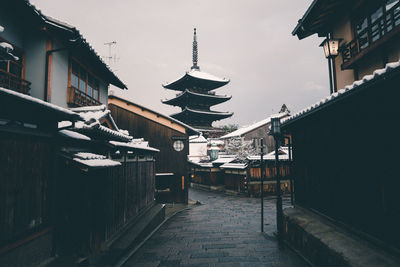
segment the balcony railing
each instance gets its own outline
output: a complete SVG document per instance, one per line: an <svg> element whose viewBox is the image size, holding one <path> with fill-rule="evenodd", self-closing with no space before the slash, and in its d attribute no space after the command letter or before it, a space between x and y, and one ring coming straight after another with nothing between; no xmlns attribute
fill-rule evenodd
<svg viewBox="0 0 400 267"><path fill-rule="evenodd" d="M69 87L67 96L68 98L67 102L69 106L73 106L77 107L84 106L92 106L101 105L101 102L86 94L78 89L74 87Z"/></svg>
<svg viewBox="0 0 400 267"><path fill-rule="evenodd" d="M0 87L4 87L4 88L12 90L25 94L29 95L30 93L30 87L31 83L17 76L3 70L0 70Z"/></svg>
<svg viewBox="0 0 400 267"><path fill-rule="evenodd" d="M344 69L349 68L354 61L359 58L365 53L380 45L400 30L400 2L399 2L385 12L381 17L377 18L374 22L370 24L364 29L358 33L356 38L348 43L344 45L340 48L343 60L342 68Z"/></svg>

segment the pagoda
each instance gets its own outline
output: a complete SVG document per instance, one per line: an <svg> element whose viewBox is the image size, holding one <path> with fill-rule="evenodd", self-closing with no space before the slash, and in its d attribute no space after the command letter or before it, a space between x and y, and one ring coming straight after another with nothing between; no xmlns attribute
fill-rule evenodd
<svg viewBox="0 0 400 267"><path fill-rule="evenodd" d="M181 108L181 112L173 114L170 116L197 129L207 136L212 132L219 132L220 129L212 127L212 122L230 117L234 114L230 112L220 112L211 110L209 107L228 101L232 96L218 95L215 94L214 90L229 83L229 79L219 78L213 75L200 71L200 67L197 65L198 61L198 50L196 32L196 28L194 29L193 50L193 65L188 73L187 72L181 77L169 83L163 84L164 88L172 90L179 91L175 98L161 101L165 104L176 106Z"/></svg>

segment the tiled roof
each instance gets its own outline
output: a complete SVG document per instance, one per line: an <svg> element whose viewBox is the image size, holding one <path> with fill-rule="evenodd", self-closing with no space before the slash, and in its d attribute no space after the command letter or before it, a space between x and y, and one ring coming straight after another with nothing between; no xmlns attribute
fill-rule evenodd
<svg viewBox="0 0 400 267"><path fill-rule="evenodd" d="M382 69L378 69L373 72L373 74L364 76L361 80L356 81L352 84L347 86L346 87L319 101L312 105L307 107L291 116L282 120L282 127L286 126L291 123L312 113L313 112L321 109L347 96L356 91L361 89L368 84L380 78L397 69L400 69L400 61L389 63Z"/></svg>

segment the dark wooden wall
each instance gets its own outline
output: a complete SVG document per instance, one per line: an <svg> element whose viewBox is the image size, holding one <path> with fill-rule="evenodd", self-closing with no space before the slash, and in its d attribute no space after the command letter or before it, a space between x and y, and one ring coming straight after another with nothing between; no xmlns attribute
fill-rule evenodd
<svg viewBox="0 0 400 267"><path fill-rule="evenodd" d="M187 202L188 194L186 183L182 191L182 175L187 184L188 177L187 160L187 156L189 153L189 144L187 135L165 126L136 114L121 108L115 105L111 104L108 107L110 110L115 121L119 128L126 130L135 138L143 138L147 141L149 141L149 145L160 150L155 156L156 161L155 166L156 173L175 173L175 178L174 183L172 183L170 187L172 196L170 199L175 202ZM177 137L184 138L184 149L179 152L175 151L173 147L173 137Z"/></svg>
<svg viewBox="0 0 400 267"><path fill-rule="evenodd" d="M50 139L36 137L26 135L20 136L16 134L6 134L0 132L0 247L6 244L36 232L46 226L51 226L51 221L52 185L54 177L53 172L53 161L55 153L55 147Z"/></svg>
<svg viewBox="0 0 400 267"><path fill-rule="evenodd" d="M398 156L400 147L397 137L400 112L398 107L400 76L400 71L387 76L383 79L376 80L363 90L353 94L342 100L289 125L284 128L293 134L294 154L294 169L296 201L300 205L314 209L324 214L384 240L400 249L400 206L398 202L398 191L400 187Z"/></svg>
<svg viewBox="0 0 400 267"><path fill-rule="evenodd" d="M64 159L60 159L61 175L57 190L58 199L57 242L59 252L72 253L86 253L90 251L98 251L105 243L121 233L124 228L141 216L145 210L154 204L154 160L124 162L119 166L86 172L81 170Z"/></svg>

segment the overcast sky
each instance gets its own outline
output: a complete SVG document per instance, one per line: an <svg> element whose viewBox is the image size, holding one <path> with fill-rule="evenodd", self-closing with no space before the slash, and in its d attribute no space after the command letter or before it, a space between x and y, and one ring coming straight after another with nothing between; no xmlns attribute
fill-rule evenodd
<svg viewBox="0 0 400 267"><path fill-rule="evenodd" d="M329 94L328 71L327 62L319 45L323 40L314 36L299 41L291 32L312 1L308 0L277 1L271 0L155 0L84 0L55 1L51 0L30 0L33 4L45 14L66 22L76 27L101 56L108 56L108 47L104 43L114 41L118 43L112 47L112 54L117 56L117 62L110 65L120 79L129 87L128 91L113 89L116 94L132 101L168 115L179 111L181 109L163 104L159 100L174 97L176 92L164 89L161 84L174 80L190 70L192 57L193 27L197 28L199 55L198 64L203 71L232 80L229 84L216 90L217 94L232 95L232 99L225 103L212 107L213 110L235 112L232 118L215 122L214 126L234 123L244 126L265 118L270 114L278 111L284 102L293 113L315 102Z"/></svg>

